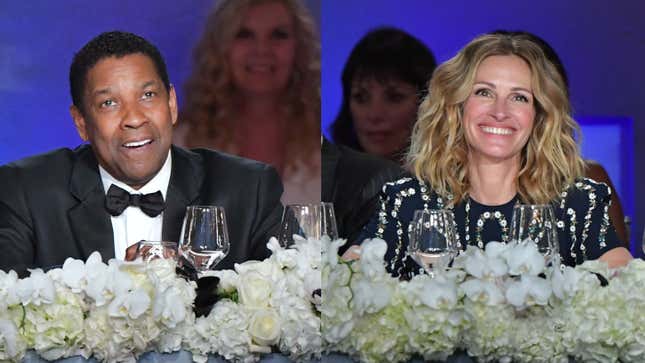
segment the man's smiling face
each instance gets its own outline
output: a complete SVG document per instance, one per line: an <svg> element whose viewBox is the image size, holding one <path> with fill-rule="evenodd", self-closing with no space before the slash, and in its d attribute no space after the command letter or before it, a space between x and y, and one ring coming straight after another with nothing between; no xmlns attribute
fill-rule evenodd
<svg viewBox="0 0 645 363"><path fill-rule="evenodd" d="M140 52L119 57L110 57L102 59L88 71L82 97L83 111L72 105L71 112L80 136L83 140L89 141L101 166L114 177L136 189L140 188L156 175L166 160L172 141L172 130L177 118L177 105L175 92L172 86L167 90L157 72L153 60Z"/></svg>

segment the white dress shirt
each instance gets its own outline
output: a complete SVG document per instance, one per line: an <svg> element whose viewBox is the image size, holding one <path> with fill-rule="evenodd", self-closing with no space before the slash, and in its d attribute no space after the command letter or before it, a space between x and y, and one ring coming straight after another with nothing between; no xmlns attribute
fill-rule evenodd
<svg viewBox="0 0 645 363"><path fill-rule="evenodd" d="M163 212L155 217L151 217L142 212L139 207L128 206L120 216L111 216L111 221L114 238L114 245L115 257L120 260L125 259L125 252L128 247L141 240L158 241L162 241L162 232ZM147 194L161 191L165 201L171 173L171 152L169 151L167 158L159 172L146 184L138 190L135 190L126 184L116 179L103 168L99 165L99 170L105 193L109 190L109 187L113 184L125 190L131 194Z"/></svg>

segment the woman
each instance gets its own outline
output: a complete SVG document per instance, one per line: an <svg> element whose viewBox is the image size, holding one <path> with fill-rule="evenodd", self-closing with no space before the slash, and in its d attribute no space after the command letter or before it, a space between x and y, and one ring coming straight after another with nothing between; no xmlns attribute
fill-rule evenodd
<svg viewBox="0 0 645 363"><path fill-rule="evenodd" d="M354 47L344 67L342 76L343 98L340 112L332 125L332 135L335 143L344 145L401 163L409 145L411 129L416 119L416 113L429 79L436 65L434 57L430 50L420 41L403 31L395 28L380 28L367 33Z"/></svg>
<svg viewBox="0 0 645 363"><path fill-rule="evenodd" d="M536 35L532 33L524 31L518 31L496 30L491 34L514 35L525 37L540 46L546 57L556 68L564 83L567 96L569 98L569 83L567 73L563 63L554 48L548 42ZM611 193L611 203L609 209L610 218L618 236L621 241L625 242L625 247L629 247L629 236L621 203L617 193ZM584 175L598 182L602 182L615 191L613 183L604 167L594 160L585 160L585 168Z"/></svg>
<svg viewBox="0 0 645 363"><path fill-rule="evenodd" d="M456 55L436 70L430 83L429 93L420 106L419 119L414 128L408 162L417 179L405 178L385 185L381 211L365 227L362 237L381 237L388 241L387 266L395 275L412 271L411 259L405 260L408 224L417 209L452 209L455 215L459 245L473 244L482 247L491 240L508 241L512 211L515 204L552 204L556 215L560 254L565 264L574 265L589 259L601 259L613 266L623 265L632 258L618 239L607 213L611 191L605 185L584 178L584 163L580 156L578 146L572 136L579 127L570 116L570 106L564 83L555 66L546 57L539 45L522 35L489 34L477 37Z"/></svg>
<svg viewBox="0 0 645 363"><path fill-rule="evenodd" d="M209 147L272 164L281 175L285 189L282 199L284 204L320 202L320 46L314 22L300 0L221 0L208 18L205 31L195 50L193 72L185 86L185 100L180 119L177 142L190 147Z"/></svg>

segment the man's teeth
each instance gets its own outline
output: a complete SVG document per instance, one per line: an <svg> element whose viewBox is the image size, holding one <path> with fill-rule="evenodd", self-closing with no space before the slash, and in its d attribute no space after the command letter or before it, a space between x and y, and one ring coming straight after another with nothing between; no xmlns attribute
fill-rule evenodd
<svg viewBox="0 0 645 363"><path fill-rule="evenodd" d="M139 147L152 142L152 140L151 139L147 139L145 140L132 142L126 143L123 145L126 147Z"/></svg>
<svg viewBox="0 0 645 363"><path fill-rule="evenodd" d="M499 135L510 135L513 131L510 129L506 128L502 128L492 127L483 126L481 127L484 132Z"/></svg>

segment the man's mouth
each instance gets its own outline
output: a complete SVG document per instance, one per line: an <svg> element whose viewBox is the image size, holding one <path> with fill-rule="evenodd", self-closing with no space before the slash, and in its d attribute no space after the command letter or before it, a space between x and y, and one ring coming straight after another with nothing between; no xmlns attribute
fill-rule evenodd
<svg viewBox="0 0 645 363"><path fill-rule="evenodd" d="M143 139L145 140L127 142L122 145L123 146L130 149L134 149L142 147L152 143L154 141L151 139Z"/></svg>

